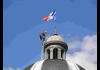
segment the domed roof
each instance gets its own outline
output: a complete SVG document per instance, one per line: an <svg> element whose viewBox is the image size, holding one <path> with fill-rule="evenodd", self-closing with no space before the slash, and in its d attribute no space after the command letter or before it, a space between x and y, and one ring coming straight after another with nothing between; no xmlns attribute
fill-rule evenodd
<svg viewBox="0 0 100 70"><path fill-rule="evenodd" d="M30 68L26 68L23 70L84 70L86 69L80 68L78 68L80 67L76 64L68 60L60 59L45 59L47 60L42 60L37 62L32 66Z"/></svg>
<svg viewBox="0 0 100 70"><path fill-rule="evenodd" d="M60 36L56 33L53 34L53 35L46 37L46 38L43 45L43 50L44 52L45 48L49 47L51 45L55 45L53 44L58 45L59 45L64 48L67 53L68 47L68 46L62 37Z"/></svg>
<svg viewBox="0 0 100 70"><path fill-rule="evenodd" d="M46 38L46 42L55 41L60 41L65 42L63 38L61 36L57 35L54 35L50 36Z"/></svg>

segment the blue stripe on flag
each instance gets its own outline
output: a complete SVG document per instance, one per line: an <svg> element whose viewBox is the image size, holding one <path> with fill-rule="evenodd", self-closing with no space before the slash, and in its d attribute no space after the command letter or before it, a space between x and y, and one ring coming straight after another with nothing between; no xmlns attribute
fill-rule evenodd
<svg viewBox="0 0 100 70"><path fill-rule="evenodd" d="M55 9L52 15L53 19L54 20L56 21L56 11Z"/></svg>
<svg viewBox="0 0 100 70"><path fill-rule="evenodd" d="M52 15L52 16L56 14L56 10L55 9Z"/></svg>

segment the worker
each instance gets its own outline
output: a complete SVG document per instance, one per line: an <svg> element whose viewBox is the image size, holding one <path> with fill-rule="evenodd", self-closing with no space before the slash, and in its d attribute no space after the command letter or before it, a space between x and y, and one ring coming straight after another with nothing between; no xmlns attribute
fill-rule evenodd
<svg viewBox="0 0 100 70"><path fill-rule="evenodd" d="M42 32L39 36L39 39L43 42L45 39L47 31Z"/></svg>

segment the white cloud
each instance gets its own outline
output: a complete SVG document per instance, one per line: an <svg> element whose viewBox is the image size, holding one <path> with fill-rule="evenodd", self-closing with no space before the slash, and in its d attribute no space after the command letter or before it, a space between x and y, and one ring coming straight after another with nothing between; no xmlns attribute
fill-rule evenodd
<svg viewBox="0 0 100 70"><path fill-rule="evenodd" d="M16 70L20 70L18 67Z"/></svg>
<svg viewBox="0 0 100 70"><path fill-rule="evenodd" d="M81 42L79 41L73 41L75 42L70 42L68 43L69 49L75 48L74 49L81 46Z"/></svg>
<svg viewBox="0 0 100 70"><path fill-rule="evenodd" d="M86 61L87 55L81 52L77 53L75 53L74 56L72 56L69 54L68 53L66 59L72 61L77 64L83 67L84 69L89 70L97 70L97 65L96 65L91 62L87 60Z"/></svg>
<svg viewBox="0 0 100 70"><path fill-rule="evenodd" d="M71 34L67 34L67 36L71 36Z"/></svg>
<svg viewBox="0 0 100 70"><path fill-rule="evenodd" d="M14 70L14 69L10 67L8 68L3 68L3 70Z"/></svg>
<svg viewBox="0 0 100 70"><path fill-rule="evenodd" d="M66 41L68 45L68 52L66 53L72 54L76 52L82 51L80 50L82 49L81 44L80 37L76 36L74 37L72 37Z"/></svg>
<svg viewBox="0 0 100 70"><path fill-rule="evenodd" d="M66 59L70 60L80 65L86 69L87 70L97 70L97 65L93 63L96 62L97 64L97 35L92 35L94 36L85 36L82 41L81 43L81 41L77 41L77 38L75 42L75 39L74 42L71 42L71 40L68 44L69 48L69 52L71 49L75 49L72 51L74 52L73 55L69 53L67 54ZM80 48L81 48L81 51L75 51L76 49Z"/></svg>
<svg viewBox="0 0 100 70"><path fill-rule="evenodd" d="M64 37L64 34L59 34L59 36Z"/></svg>
<svg viewBox="0 0 100 70"><path fill-rule="evenodd" d="M69 43L75 42L80 40L80 37L76 35L73 37L72 36L69 40L65 40Z"/></svg>
<svg viewBox="0 0 100 70"><path fill-rule="evenodd" d="M14 69L10 67L8 68L3 68L3 70L21 70L19 68L15 69Z"/></svg>
<svg viewBox="0 0 100 70"><path fill-rule="evenodd" d="M88 55L88 58L87 59L92 62L97 62L97 35L92 35L94 36L87 36L83 39L82 46L82 51Z"/></svg>
<svg viewBox="0 0 100 70"><path fill-rule="evenodd" d="M4 70L5 70L4 66L3 69Z"/></svg>
<svg viewBox="0 0 100 70"><path fill-rule="evenodd" d="M92 62L97 62L97 35L92 35L94 36L85 36L82 41L82 43L79 39L80 38L79 37L76 37L77 38L78 38L77 40L76 38L76 41L74 36L73 38L70 39L72 40L68 42L69 51L78 52L80 52L75 50L81 49L81 52L83 52L88 56L87 59ZM73 40L74 40L74 41L73 42ZM69 54L70 54L70 53L69 52ZM91 59L90 60L90 58L91 58Z"/></svg>

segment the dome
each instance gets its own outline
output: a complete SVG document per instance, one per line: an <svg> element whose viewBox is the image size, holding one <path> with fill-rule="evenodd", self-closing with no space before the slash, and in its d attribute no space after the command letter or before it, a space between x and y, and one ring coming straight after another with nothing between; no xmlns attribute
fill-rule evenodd
<svg viewBox="0 0 100 70"><path fill-rule="evenodd" d="M37 62L33 65L33 64L24 69L25 70L86 70L84 69L81 67L81 68L76 64L68 60L60 59L44 59L46 60L42 60Z"/></svg>
<svg viewBox="0 0 100 70"><path fill-rule="evenodd" d="M68 47L68 46L62 37L60 36L56 33L53 34L53 35L46 37L46 38L43 45L43 51L46 51L44 50L52 45L54 45L59 46L60 44L61 48L64 48L67 53Z"/></svg>
<svg viewBox="0 0 100 70"><path fill-rule="evenodd" d="M48 37L47 37L45 42L56 41L60 41L65 42L63 38L61 36L57 35L53 35Z"/></svg>

